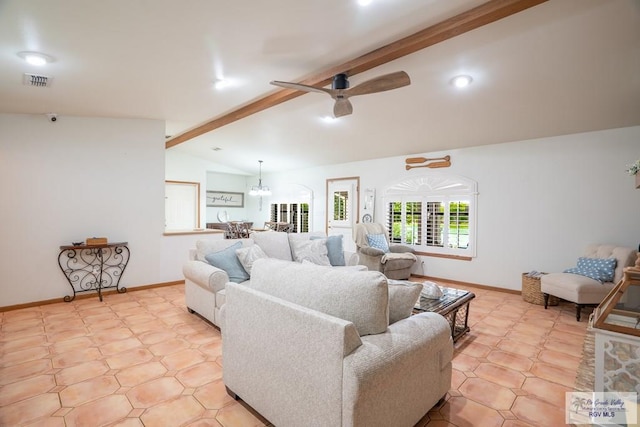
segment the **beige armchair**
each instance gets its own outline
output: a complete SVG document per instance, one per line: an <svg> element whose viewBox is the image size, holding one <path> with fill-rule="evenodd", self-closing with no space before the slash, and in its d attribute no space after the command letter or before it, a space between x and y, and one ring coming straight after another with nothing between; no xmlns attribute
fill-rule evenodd
<svg viewBox="0 0 640 427"><path fill-rule="evenodd" d="M360 260L359 264L367 266L370 271L381 271L388 279L405 280L411 276L411 269L417 260L413 248L399 244L390 244L386 228L382 224L374 223L358 223L354 230L354 238ZM381 246L372 247L370 240L367 236L377 236L385 236ZM384 249L385 245L388 250Z"/></svg>
<svg viewBox="0 0 640 427"><path fill-rule="evenodd" d="M541 276L541 291L544 296L544 308L548 307L549 294L576 304L576 320L580 321L582 308L586 306L597 306L623 276L623 268L634 265L637 254L635 249L605 245L591 245L585 250L584 258L608 259L615 258L615 268L612 280L600 282L596 279L573 273L553 273Z"/></svg>

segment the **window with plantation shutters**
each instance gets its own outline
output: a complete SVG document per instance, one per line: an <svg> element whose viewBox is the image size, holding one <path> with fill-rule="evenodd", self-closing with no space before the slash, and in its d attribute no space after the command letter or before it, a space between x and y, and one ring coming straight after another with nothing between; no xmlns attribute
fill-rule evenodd
<svg viewBox="0 0 640 427"><path fill-rule="evenodd" d="M387 220L387 230L389 230L389 238L392 243L402 243L416 245L421 244L423 238L422 233L423 226L422 221L422 201L411 201L407 202L397 201L389 202Z"/></svg>
<svg viewBox="0 0 640 427"><path fill-rule="evenodd" d="M386 209L386 224L391 242L411 245L419 252L472 257L475 256L475 207L477 196L476 183L468 178L443 174L413 177L386 188L383 193Z"/></svg>
<svg viewBox="0 0 640 427"><path fill-rule="evenodd" d="M310 211L308 203L272 203L270 206L270 221L275 222L284 222L293 224L293 228L292 232L298 233L309 232L309 219Z"/></svg>
<svg viewBox="0 0 640 427"><path fill-rule="evenodd" d="M428 246L443 247L444 214L444 203L435 201L437 202L426 202L426 229L425 244Z"/></svg>
<svg viewBox="0 0 640 427"><path fill-rule="evenodd" d="M305 233L310 231L311 223L311 203L313 199L313 193L309 188L299 184L293 183L279 185L271 197L269 221L274 222L291 224L292 226L289 232L300 233Z"/></svg>

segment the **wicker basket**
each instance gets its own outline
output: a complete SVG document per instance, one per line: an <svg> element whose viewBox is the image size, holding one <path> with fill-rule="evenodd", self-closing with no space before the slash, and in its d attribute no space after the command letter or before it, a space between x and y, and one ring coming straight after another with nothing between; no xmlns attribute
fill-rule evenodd
<svg viewBox="0 0 640 427"><path fill-rule="evenodd" d="M522 273L522 297L524 301L534 304L540 305L544 305L544 298L543 294L540 289L540 277L529 277L527 273ZM548 305L553 306L558 305L559 301L557 297L549 295Z"/></svg>

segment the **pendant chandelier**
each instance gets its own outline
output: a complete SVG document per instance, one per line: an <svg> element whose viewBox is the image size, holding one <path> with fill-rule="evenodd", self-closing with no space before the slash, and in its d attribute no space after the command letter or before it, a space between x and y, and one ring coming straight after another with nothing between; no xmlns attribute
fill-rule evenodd
<svg viewBox="0 0 640 427"><path fill-rule="evenodd" d="M259 178L258 185L256 186L252 186L249 195L254 196L267 196L271 195L271 192L268 186L262 186L261 168L263 161L259 159Z"/></svg>

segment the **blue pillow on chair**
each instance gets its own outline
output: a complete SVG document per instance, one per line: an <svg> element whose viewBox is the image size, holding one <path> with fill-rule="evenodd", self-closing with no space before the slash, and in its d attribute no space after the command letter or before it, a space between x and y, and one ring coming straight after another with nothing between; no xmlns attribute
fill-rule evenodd
<svg viewBox="0 0 640 427"><path fill-rule="evenodd" d="M242 248L242 242L239 241L223 250L216 252L210 253L205 256L206 261L212 265L225 271L228 275L231 282L241 283L251 278L242 265L236 253L236 250Z"/></svg>
<svg viewBox="0 0 640 427"><path fill-rule="evenodd" d="M375 248L381 250L386 253L390 252L389 251L389 247L386 238L384 234L366 234L367 240L370 247Z"/></svg>
<svg viewBox="0 0 640 427"><path fill-rule="evenodd" d="M578 259L577 268L580 269L594 269L600 271L601 275L600 277L602 281L607 282L612 282L614 279L615 270L617 262L617 258L591 258L581 257Z"/></svg>

